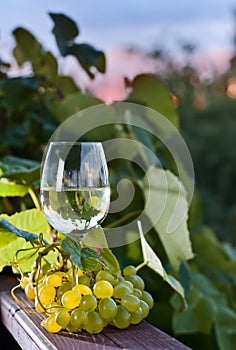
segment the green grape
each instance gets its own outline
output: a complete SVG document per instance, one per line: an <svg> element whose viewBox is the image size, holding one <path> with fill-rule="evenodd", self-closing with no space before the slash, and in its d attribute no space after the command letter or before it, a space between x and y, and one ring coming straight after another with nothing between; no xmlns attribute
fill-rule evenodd
<svg viewBox="0 0 236 350"><path fill-rule="evenodd" d="M149 292L145 291L143 291L142 296L142 300L147 303L147 304L150 310L153 307L154 303L153 297L152 296Z"/></svg>
<svg viewBox="0 0 236 350"><path fill-rule="evenodd" d="M72 283L70 282L66 282L62 284L57 290L57 299L61 300L62 297L65 292L72 289Z"/></svg>
<svg viewBox="0 0 236 350"><path fill-rule="evenodd" d="M130 323L133 324L137 324L141 322L143 318L143 313L141 308L140 306L137 310L131 313L130 314Z"/></svg>
<svg viewBox="0 0 236 350"><path fill-rule="evenodd" d="M116 316L115 317L113 321L114 324L117 328L122 329L127 328L130 324L130 313L127 311L128 310L121 305L118 305L117 310Z"/></svg>
<svg viewBox="0 0 236 350"><path fill-rule="evenodd" d="M133 284L134 288L141 289L139 290L143 291L145 286L143 279L140 276L136 275L128 274L130 275L125 275L125 279L129 281Z"/></svg>
<svg viewBox="0 0 236 350"><path fill-rule="evenodd" d="M50 333L55 333L59 332L62 328L62 326L58 325L55 319L55 315L53 315L55 314L51 315L45 320L43 324L47 331L52 332Z"/></svg>
<svg viewBox="0 0 236 350"><path fill-rule="evenodd" d="M123 270L123 274L126 275L130 274L132 275L136 275L136 268L134 266L130 265L126 266Z"/></svg>
<svg viewBox="0 0 236 350"><path fill-rule="evenodd" d="M66 273L68 281L71 282L73 282L73 270L71 267Z"/></svg>
<svg viewBox="0 0 236 350"><path fill-rule="evenodd" d="M111 283L113 287L115 284L115 279L111 273L107 271L103 270L101 270L97 273L96 277L96 281L103 280L105 280Z"/></svg>
<svg viewBox="0 0 236 350"><path fill-rule="evenodd" d="M140 306L140 299L133 295L124 295L121 300L121 305L126 308L129 312L133 312L137 310Z"/></svg>
<svg viewBox="0 0 236 350"><path fill-rule="evenodd" d="M140 301L140 306L142 310L143 316L143 318L147 317L149 313L149 309L148 305L145 301L141 300Z"/></svg>
<svg viewBox="0 0 236 350"><path fill-rule="evenodd" d="M100 300L99 305L99 313L103 319L108 320L113 319L115 316L117 312L117 305L115 301L111 298L104 298Z"/></svg>
<svg viewBox="0 0 236 350"><path fill-rule="evenodd" d="M125 280L126 279L122 276L121 275L118 279L118 282L121 282Z"/></svg>
<svg viewBox="0 0 236 350"><path fill-rule="evenodd" d="M34 288L31 283L28 283L25 288L25 294L30 300L34 300L35 296L35 292Z"/></svg>
<svg viewBox="0 0 236 350"><path fill-rule="evenodd" d="M130 289L131 293L133 292L134 288L133 284L129 281L127 280L125 280L123 281L118 284L123 285L124 285L128 287Z"/></svg>
<svg viewBox="0 0 236 350"><path fill-rule="evenodd" d="M78 328L72 325L71 321L66 327L66 329L69 333L70 332L74 333L78 331Z"/></svg>
<svg viewBox="0 0 236 350"><path fill-rule="evenodd" d="M124 295L129 294L131 294L131 292L130 288L126 286L121 284L122 282L120 283L114 287L113 293L113 297L119 299L121 299Z"/></svg>
<svg viewBox="0 0 236 350"><path fill-rule="evenodd" d="M97 281L93 287L93 290L94 294L98 299L103 298L108 298L112 296L113 294L113 287L110 282L103 280L99 280L101 281Z"/></svg>
<svg viewBox="0 0 236 350"><path fill-rule="evenodd" d="M78 329L82 329L83 328L87 325L88 321L88 313L86 311L79 309L81 308L77 308L73 310L71 314L71 324Z"/></svg>
<svg viewBox="0 0 236 350"><path fill-rule="evenodd" d="M67 310L63 308L63 309L60 310L56 312L55 317L55 319L58 325L65 327L68 325L71 319L71 315L70 314Z"/></svg>
<svg viewBox="0 0 236 350"><path fill-rule="evenodd" d="M83 276L78 277L78 282L79 284L88 285L86 286L90 287L90 279L87 275L83 275Z"/></svg>
<svg viewBox="0 0 236 350"><path fill-rule="evenodd" d="M85 311L94 311L96 309L97 305L97 301L96 297L92 294L87 294L82 297L80 305L80 308Z"/></svg>
<svg viewBox="0 0 236 350"><path fill-rule="evenodd" d="M140 299L142 298L142 291L136 288L134 288L133 292L133 296L134 295Z"/></svg>
<svg viewBox="0 0 236 350"><path fill-rule="evenodd" d="M100 333L102 330L104 326L104 324L103 320L99 314L98 312L94 311L88 313L88 322L86 326L85 325L85 329L88 333L95 334Z"/></svg>
<svg viewBox="0 0 236 350"><path fill-rule="evenodd" d="M70 310L75 308L78 306L79 306L81 299L81 293L77 290L67 290L63 295L61 299L62 304L65 308L70 309Z"/></svg>
<svg viewBox="0 0 236 350"><path fill-rule="evenodd" d="M46 277L46 284L53 287L60 287L62 284L62 280L61 276L60 276L57 274L52 274Z"/></svg>
<svg viewBox="0 0 236 350"><path fill-rule="evenodd" d="M39 299L42 304L46 306L50 304L54 301L56 294L56 289L54 287L46 285L43 285L40 289L38 295L39 293Z"/></svg>

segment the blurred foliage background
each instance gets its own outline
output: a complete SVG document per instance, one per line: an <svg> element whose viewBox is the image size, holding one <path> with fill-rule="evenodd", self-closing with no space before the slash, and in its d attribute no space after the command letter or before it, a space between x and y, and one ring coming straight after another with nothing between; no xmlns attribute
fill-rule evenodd
<svg viewBox="0 0 236 350"><path fill-rule="evenodd" d="M234 349L236 336L236 212L234 187L236 154L236 122L234 113L236 106L236 97L235 58L233 57L228 71L209 80L199 80L197 71L191 64L192 48L185 46L188 58L184 67L179 67L169 58L157 51L150 53L157 61L161 61L165 68L162 74L140 76L131 81L125 79L128 99L158 110L170 119L172 113L189 148L193 159L196 175L196 187L193 201L190 208L188 223L195 257L188 262L183 260L178 272L174 271L158 236L151 231L148 235L149 243L161 259L165 268L177 278L184 288L188 305L186 310L180 311L179 300L171 288L150 269L144 268L141 272L149 290L154 296L156 303L149 317L149 321L195 349L220 349L229 350ZM0 201L0 211L9 215L37 206L40 162L45 145L58 125L77 111L102 102L89 92L84 93L71 77L60 75L57 58L50 52L45 50L33 35L24 28L16 28L13 33L15 44L13 54L19 67L30 63L31 73L27 76L9 77L11 65L0 60L0 156L1 160ZM78 26L66 16L55 14L50 14L54 27L53 31L61 56L73 55L92 80L98 72L105 73L106 59L104 53L89 44L78 43ZM127 246L115 249L115 253L123 266L129 263L136 264L140 262L141 256L140 243L136 242ZM137 185L137 179L133 179L137 190L135 202L121 216L143 209L143 195ZM117 162L111 165L112 186L120 176L131 176L125 167ZM167 168L174 170L173 163L161 147L157 144L157 152ZM110 216L103 225L110 225L121 217ZM104 141L115 130L105 130L101 137ZM163 99L158 103L149 96L157 96L164 91ZM116 136L127 135L127 129L116 130ZM151 82L152 92L145 89Z"/></svg>

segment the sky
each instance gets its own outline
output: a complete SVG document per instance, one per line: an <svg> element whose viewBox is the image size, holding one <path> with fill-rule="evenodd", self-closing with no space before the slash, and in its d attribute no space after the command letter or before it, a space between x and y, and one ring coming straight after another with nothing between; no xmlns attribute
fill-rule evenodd
<svg viewBox="0 0 236 350"><path fill-rule="evenodd" d="M128 57L124 48L135 47L142 51L150 51L157 48L177 54L180 43L190 42L196 45L197 56L196 60L203 70L207 71L209 62L214 64L219 68L225 68L232 51L232 45L235 26L232 9L236 9L236 0L148 0L121 0L117 1L105 0L41 0L37 1L27 0L2 0L0 11L0 57L4 57L11 49L14 43L11 32L14 28L21 26L31 31L46 49L58 54L53 35L51 32L53 24L48 14L49 12L62 13L73 19L77 24L80 30L78 42L87 42L105 51L108 61L107 77L123 74L134 76L139 69L146 71L148 65L150 71L155 70L155 65L140 52L138 58L136 54ZM63 69L67 72L74 69L74 62L65 63Z"/></svg>

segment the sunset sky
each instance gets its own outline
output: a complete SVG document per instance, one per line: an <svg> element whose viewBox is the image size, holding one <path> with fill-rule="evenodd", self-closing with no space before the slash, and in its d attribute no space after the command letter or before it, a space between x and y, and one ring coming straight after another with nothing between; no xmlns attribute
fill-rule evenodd
<svg viewBox="0 0 236 350"><path fill-rule="evenodd" d="M31 31L46 48L52 51L57 55L58 51L55 44L54 37L51 32L53 24L47 12L62 13L72 18L78 25L80 29L80 34L78 41L91 43L96 47L105 51L108 61L107 80L103 80L109 88L109 78L122 75L134 76L139 71L155 70L154 63L147 59L142 52L151 50L155 48L161 48L175 55L176 59L182 60L178 49L181 43L190 42L196 45L197 51L196 63L200 66L203 71L207 71L209 62L220 68L224 69L232 52L233 46L234 24L233 11L236 7L236 0L181 0L177 1L171 0L121 0L117 1L105 0L98 1L94 0L42 0L38 1L26 0L8 0L1 3L0 20L0 57L6 57L14 44L11 33L14 28L22 26ZM127 57L127 47L136 47L141 53ZM63 68L65 74L74 69L74 63L65 62Z"/></svg>

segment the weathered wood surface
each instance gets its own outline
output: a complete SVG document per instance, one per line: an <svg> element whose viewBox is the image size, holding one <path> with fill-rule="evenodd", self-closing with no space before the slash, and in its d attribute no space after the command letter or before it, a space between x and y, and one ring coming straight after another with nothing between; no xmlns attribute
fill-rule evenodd
<svg viewBox="0 0 236 350"><path fill-rule="evenodd" d="M37 313L27 313L18 305L12 297L9 291L0 292L0 303L1 321L13 336L21 347L25 350L75 350L73 349L100 350L131 349L140 350L144 349L151 350L188 350L189 348L163 332L143 320L139 325L131 326L127 329L121 330L109 326L105 328L103 332L97 335L91 335L84 332L76 334L62 331L57 334L52 334L46 331L40 324L43 316ZM33 302L27 299L21 290L17 294L21 301L29 312L34 312Z"/></svg>

